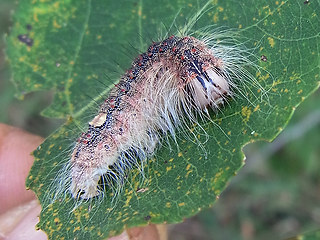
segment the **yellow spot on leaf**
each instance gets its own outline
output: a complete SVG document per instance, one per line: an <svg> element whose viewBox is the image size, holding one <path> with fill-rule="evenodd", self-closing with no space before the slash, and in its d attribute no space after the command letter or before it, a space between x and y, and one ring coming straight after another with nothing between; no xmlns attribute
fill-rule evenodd
<svg viewBox="0 0 320 240"><path fill-rule="evenodd" d="M270 37L268 37L268 39L269 43L272 48L274 47L275 43L274 39Z"/></svg>
<svg viewBox="0 0 320 240"><path fill-rule="evenodd" d="M26 58L26 56L21 56L19 59L20 62L24 62Z"/></svg>
<svg viewBox="0 0 320 240"><path fill-rule="evenodd" d="M298 91L298 94L300 94L304 91L302 89Z"/></svg>
<svg viewBox="0 0 320 240"><path fill-rule="evenodd" d="M168 172L168 171L172 170L172 166L168 167L166 167L166 171Z"/></svg>
<svg viewBox="0 0 320 240"><path fill-rule="evenodd" d="M183 156L182 152L179 152L178 155L178 157L182 157Z"/></svg>
<svg viewBox="0 0 320 240"><path fill-rule="evenodd" d="M39 70L39 66L35 64L31 66L33 67L32 68L34 72L37 72Z"/></svg>
<svg viewBox="0 0 320 240"><path fill-rule="evenodd" d="M56 19L54 19L53 23L53 27L56 28L61 28L61 25L57 23Z"/></svg>
<svg viewBox="0 0 320 240"><path fill-rule="evenodd" d="M36 89L38 89L42 87L42 84L35 84L34 87Z"/></svg>
<svg viewBox="0 0 320 240"><path fill-rule="evenodd" d="M218 12L216 12L213 17L214 24L215 23L219 22L218 21Z"/></svg>
<svg viewBox="0 0 320 240"><path fill-rule="evenodd" d="M179 203L178 206L180 207L185 205L185 203L183 202L181 203Z"/></svg>
<svg viewBox="0 0 320 240"><path fill-rule="evenodd" d="M38 19L37 13L34 13L33 16L34 21L36 22L40 21Z"/></svg>
<svg viewBox="0 0 320 240"><path fill-rule="evenodd" d="M166 205L167 208L170 208L171 207L171 203L169 202L167 202Z"/></svg>
<svg viewBox="0 0 320 240"><path fill-rule="evenodd" d="M186 170L189 170L191 166L191 164L188 164L186 168Z"/></svg>
<svg viewBox="0 0 320 240"><path fill-rule="evenodd" d="M223 172L223 171L220 170L218 173L217 172L214 178L214 183L216 183L220 178Z"/></svg>
<svg viewBox="0 0 320 240"><path fill-rule="evenodd" d="M132 197L132 195L128 195L130 196L127 196L127 199L125 204L124 207L128 207L131 199Z"/></svg>
<svg viewBox="0 0 320 240"><path fill-rule="evenodd" d="M241 113L243 117L246 117L242 120L245 122L248 122L251 114L252 113L251 109L246 106L247 107L243 107Z"/></svg>
<svg viewBox="0 0 320 240"><path fill-rule="evenodd" d="M188 177L188 176L191 172L192 174L192 170L191 170L187 172L186 177L187 179Z"/></svg>
<svg viewBox="0 0 320 240"><path fill-rule="evenodd" d="M52 149L55 145L56 144L51 144L49 147L49 149Z"/></svg>
<svg viewBox="0 0 320 240"><path fill-rule="evenodd" d="M268 73L264 75L260 75L259 80L264 81L265 81L270 77L269 73ZM261 90L260 89L260 91L261 91Z"/></svg>

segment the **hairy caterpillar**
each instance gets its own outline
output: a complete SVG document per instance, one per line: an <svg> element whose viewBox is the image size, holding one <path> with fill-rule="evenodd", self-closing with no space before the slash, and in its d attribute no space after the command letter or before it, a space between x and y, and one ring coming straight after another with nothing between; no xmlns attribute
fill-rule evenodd
<svg viewBox="0 0 320 240"><path fill-rule="evenodd" d="M77 141L74 148L69 161L62 170L62 174L58 177L60 184L59 191L69 190L75 199L90 199L103 194L110 181L116 182L116 192L122 187L127 168L143 164L144 160L153 155L163 136L168 133L174 138L176 130L191 123L197 123L197 116L203 117L211 121L207 114L207 108L218 109L229 97L235 95L234 90L246 82L255 82L254 78L246 71L245 66L251 63L247 56L248 52L239 46L234 45L229 32L207 31L195 37L183 30L182 33L174 35L163 40L152 44L145 53L140 54L121 78L118 84L112 89L96 115L89 123L86 130ZM104 180L108 184L100 184Z"/></svg>
<svg viewBox="0 0 320 240"><path fill-rule="evenodd" d="M224 71L223 61L215 56L213 52L201 41L192 37L184 37L180 38L172 36L162 41L151 45L146 53L141 54L132 65L112 91L101 107L98 114L89 124L88 131L80 137L71 157L71 170L72 180L70 189L74 197L80 195L84 198L90 198L99 195L98 182L101 176L108 172L111 166L115 164L117 168L135 158L142 159L153 153L154 149L160 138L161 132L169 132L173 135L176 128L182 124L184 115L193 120L195 111L200 111L208 106L216 107L219 103L224 101L225 96L229 94L229 83L228 74Z"/></svg>

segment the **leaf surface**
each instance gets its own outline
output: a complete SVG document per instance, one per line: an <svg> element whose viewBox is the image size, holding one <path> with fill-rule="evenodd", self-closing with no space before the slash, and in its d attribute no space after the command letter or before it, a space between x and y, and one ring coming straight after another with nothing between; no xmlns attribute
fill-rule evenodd
<svg viewBox="0 0 320 240"><path fill-rule="evenodd" d="M43 207L38 226L46 232L50 239L102 239L119 233L126 227L138 226L150 223L175 223L195 214L203 208L211 206L230 180L244 164L242 148L247 143L263 139L272 140L286 126L297 105L319 87L319 49L320 29L319 20L320 6L319 1L256 1L252 0L238 1L214 1L195 26L196 30L212 24L239 29L239 37L257 58L267 58L258 62L263 71L256 74L257 79L268 92L266 96L254 86L249 86L247 99L239 98L229 103L222 111L212 115L214 123L203 122L202 126L209 135L209 140L202 135L196 136L205 145L203 150L194 142L184 138L183 134L178 136L179 151L171 142L172 150L165 143L153 159L149 159L145 168L146 178L142 178L137 168L131 171L126 184L116 203L111 201L111 191L102 199L85 203L73 211L74 201L68 193L66 199L48 205L44 196L53 188L52 183L63 163L67 162L72 144L94 115L109 90L140 51L145 51L153 40L159 40L158 36L164 31L175 32L206 3L192 0L166 1L122 1L99 1L95 0L77 1L20 1L19 7L13 17L14 26L8 40L8 54L19 96L31 91L53 89L55 93L53 102L43 113L49 117L67 118L68 122L47 138L35 153L35 160L26 185L36 193ZM194 132L201 133L201 129L195 125Z"/></svg>

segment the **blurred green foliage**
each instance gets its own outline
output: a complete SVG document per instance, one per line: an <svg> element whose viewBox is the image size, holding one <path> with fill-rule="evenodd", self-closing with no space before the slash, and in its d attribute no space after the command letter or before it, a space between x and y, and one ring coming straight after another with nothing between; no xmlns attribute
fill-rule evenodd
<svg viewBox="0 0 320 240"><path fill-rule="evenodd" d="M0 0L0 104L0 122L5 123L22 128L33 133L46 137L63 122L62 120L45 118L40 115L40 112L51 103L52 95L50 91L25 94L23 101L19 100L14 96L16 92L14 84L11 81L11 77L8 64L5 60L5 55L4 51L5 45L5 41L4 36L8 34L12 23L10 17L15 5L14 1L6 0Z"/></svg>

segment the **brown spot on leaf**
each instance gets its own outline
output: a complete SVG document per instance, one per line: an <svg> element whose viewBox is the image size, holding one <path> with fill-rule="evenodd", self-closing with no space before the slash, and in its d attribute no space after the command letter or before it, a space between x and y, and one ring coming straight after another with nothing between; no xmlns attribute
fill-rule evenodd
<svg viewBox="0 0 320 240"><path fill-rule="evenodd" d="M18 37L19 41L26 44L26 45L31 47L33 44L33 39L29 38L28 34L20 34L22 35L18 35Z"/></svg>
<svg viewBox="0 0 320 240"><path fill-rule="evenodd" d="M260 59L262 60L260 61L267 62L267 57L264 55L262 55Z"/></svg>
<svg viewBox="0 0 320 240"><path fill-rule="evenodd" d="M28 25L27 23L26 28L28 31L32 30L32 27L29 23Z"/></svg>

